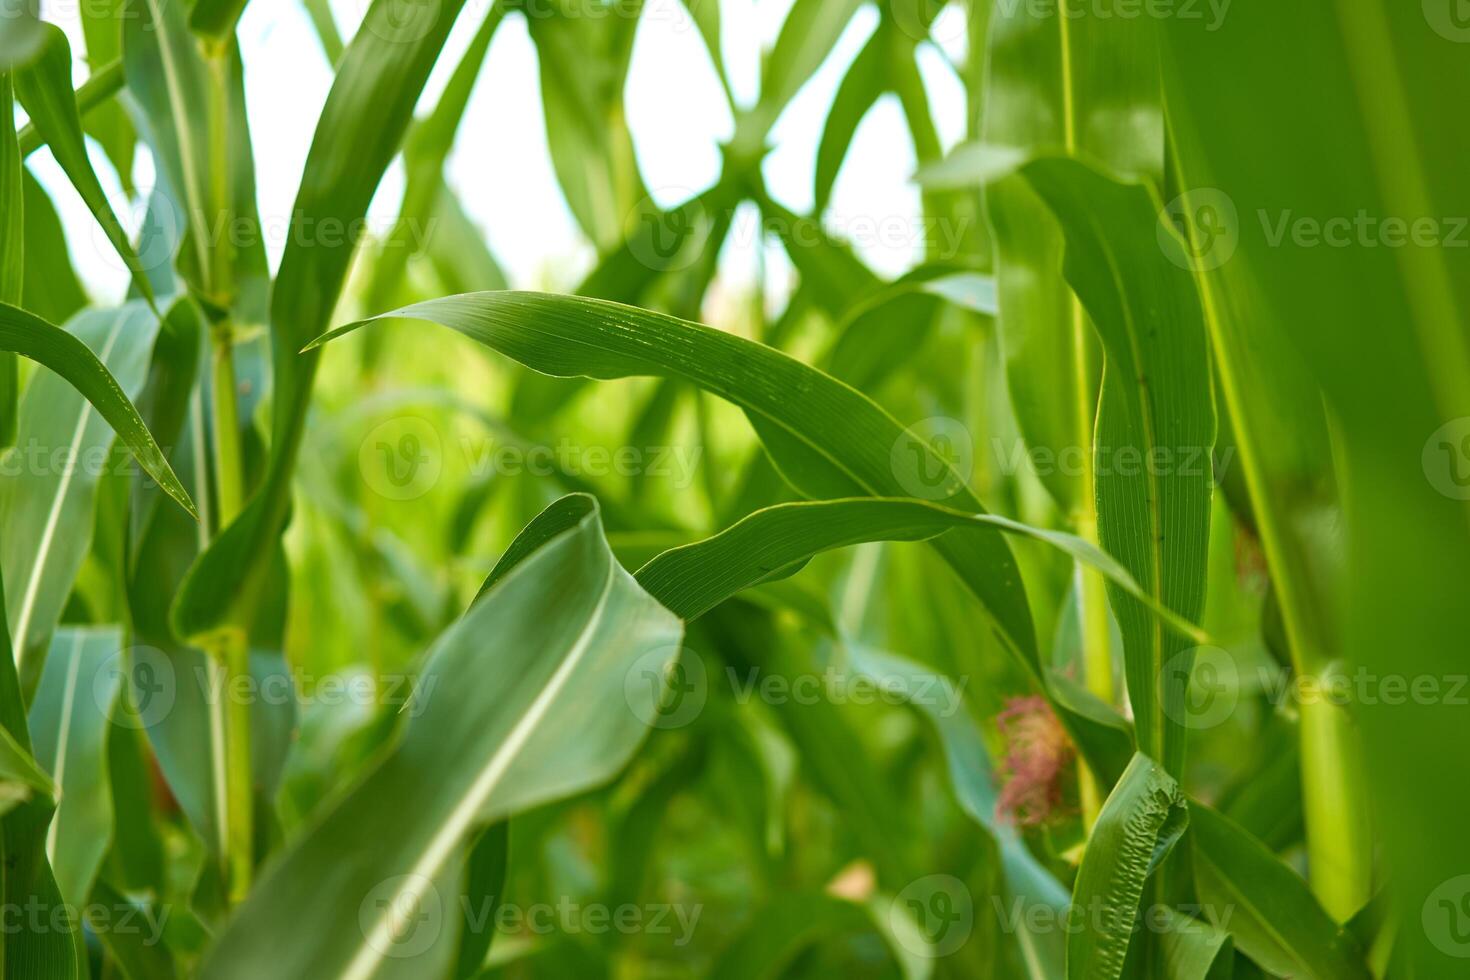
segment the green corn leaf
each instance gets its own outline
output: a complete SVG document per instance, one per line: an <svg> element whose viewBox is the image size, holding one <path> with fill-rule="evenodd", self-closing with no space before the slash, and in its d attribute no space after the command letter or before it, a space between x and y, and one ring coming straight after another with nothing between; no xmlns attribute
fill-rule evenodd
<svg viewBox="0 0 1470 980"><path fill-rule="evenodd" d="M50 147L55 158L94 216L119 256L131 272L134 283L149 303L153 303L153 294L145 270L107 198L87 155L77 101L71 90L71 53L65 34L53 25L45 25L47 41L41 54L33 63L15 72L15 91L41 137Z"/></svg>
<svg viewBox="0 0 1470 980"><path fill-rule="evenodd" d="M1095 442L1097 508L1100 540L1159 603L1188 619L1195 620L1203 606L1211 499L1215 420L1202 315L1191 275L1158 247L1156 232L1158 207L1143 186L1118 184L1078 161L1034 160L1021 171L1060 221L1066 241L1065 273L1096 327L1106 355ZM1122 633L1128 686L1140 747L1174 773L1182 771L1185 745L1185 698L1192 658L1192 639L1168 630L1137 601L1110 588Z"/></svg>
<svg viewBox="0 0 1470 980"><path fill-rule="evenodd" d="M618 771L641 740L656 709L655 691L625 679L644 667L659 673L678 652L682 627L615 564L595 512L519 564L443 635L427 656L402 740L388 757L274 862L218 943L202 974L207 978L256 977L263 971L351 978L429 975L453 964L464 858L472 832L482 825L603 781ZM270 949L258 936L311 928L318 942ZM416 818L405 824L400 808L412 799ZM570 710L581 719L575 730L561 723Z"/></svg>
<svg viewBox="0 0 1470 980"><path fill-rule="evenodd" d="M885 19L870 38L851 66L838 89L824 125L817 153L814 177L814 211L820 215L829 202L832 189L858 127L868 112L889 87L885 72L894 41L892 23Z"/></svg>
<svg viewBox="0 0 1470 980"><path fill-rule="evenodd" d="M1144 885L1184 832L1189 819L1184 797L1176 781L1154 761L1137 753L1108 797L1095 823L1074 887L1067 950L1067 977L1071 980L1114 980L1122 975L1144 894Z"/></svg>
<svg viewBox="0 0 1470 980"><path fill-rule="evenodd" d="M961 513L915 500L870 498L780 504L758 511L714 537L662 553L636 572L639 582L665 606L689 621L743 589L793 573L815 553L872 541L924 541L957 528L985 527L1042 541L1103 574L1110 582L1145 604L1175 628L1203 640L1199 629L1156 603L1116 560L1078 537L1067 533L1032 527L999 515Z"/></svg>
<svg viewBox="0 0 1470 980"><path fill-rule="evenodd" d="M22 470L0 484L1 508L9 533L0 546L10 603L9 614L23 684L28 691L40 675L42 654L87 552L98 481L110 458L108 450L118 432L150 475L183 504L189 499L130 401L142 388L159 321L139 302L117 310L84 313L63 330L13 308L0 307L0 339L8 332L16 349L52 370L33 379L22 399L20 445L13 459Z"/></svg>
<svg viewBox="0 0 1470 980"><path fill-rule="evenodd" d="M775 350L674 317L600 301L543 294L509 292L470 294L419 303L383 316L425 319L447 325L542 373L560 377L607 378L648 375L682 379L743 408L785 476L814 496L909 495L919 491L932 503L970 513L983 513L983 508L948 463L930 445L855 390ZM935 545L989 612L1008 645L1044 687L1025 594L1009 548L999 535L963 531L938 538ZM319 339L314 347L371 321L341 327ZM1060 713L1071 728L1073 713L1062 707Z"/></svg>
<svg viewBox="0 0 1470 980"><path fill-rule="evenodd" d="M1190 837L1200 900L1210 918L1232 935L1238 948L1272 975L1318 978L1368 978L1370 974L1353 935L1333 921L1307 889L1306 882L1249 834L1212 808L1191 802Z"/></svg>

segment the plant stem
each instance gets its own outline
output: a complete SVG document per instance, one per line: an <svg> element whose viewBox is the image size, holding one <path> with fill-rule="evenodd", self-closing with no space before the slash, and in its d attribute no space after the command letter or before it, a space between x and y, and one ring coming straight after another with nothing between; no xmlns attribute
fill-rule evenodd
<svg viewBox="0 0 1470 980"><path fill-rule="evenodd" d="M216 325L213 334L214 347L212 361L213 427L218 505L218 528L222 531L239 513L243 506L244 493L242 467L242 458L233 356L234 336L230 324L226 321Z"/></svg>
<svg viewBox="0 0 1470 980"><path fill-rule="evenodd" d="M1300 704L1301 768L1310 882L1325 910L1338 922L1345 922L1359 911L1370 895L1373 844L1359 732L1345 707L1325 697L1308 697Z"/></svg>
<svg viewBox="0 0 1470 980"><path fill-rule="evenodd" d="M250 702L239 693L250 688L236 679L249 678L249 641L244 631L232 630L222 635L215 653L225 674L218 695L224 699L225 810L223 814L229 900L233 905L243 899L249 889L253 867L253 798L250 737L251 731ZM221 321L213 331L212 379L214 454L220 532L224 530L242 509L244 495L239 421L233 360L234 333L228 321Z"/></svg>
<svg viewBox="0 0 1470 980"><path fill-rule="evenodd" d="M250 737L251 733L251 700L242 694L249 688L235 684L235 678L249 677L249 644L244 632L232 630L222 636L218 653L225 665L225 685L221 693L225 700L226 788L226 823L228 899L232 906L245 899L251 885L254 859L253 846L253 787Z"/></svg>

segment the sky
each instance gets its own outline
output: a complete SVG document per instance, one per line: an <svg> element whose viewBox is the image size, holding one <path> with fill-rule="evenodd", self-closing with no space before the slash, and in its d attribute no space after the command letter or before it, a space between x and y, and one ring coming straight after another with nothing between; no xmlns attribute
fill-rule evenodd
<svg viewBox="0 0 1470 980"><path fill-rule="evenodd" d="M511 15L498 28L448 163L447 177L516 287L567 289L591 267L595 256L565 204L551 167L539 89L536 53L521 15ZM667 206L711 185L719 174L719 143L729 138L734 124L702 40L679 0L645 0L625 90L626 114L641 172L655 202ZM255 0L247 8L238 30L245 67L246 97L255 148L260 213L267 229L284 227L332 75L307 16L297 0ZM919 195L911 180L916 161L897 100L888 95L863 119L837 182L824 220L837 232L861 215L918 224ZM815 153L830 102L852 61L880 20L876 7L861 7L827 60L777 121L763 171L771 195L797 214L811 211ZM96 299L115 302L126 291L126 273L46 150L38 151L29 164L57 203L79 273ZM724 58L737 102L748 106L758 98L760 55L772 46L792 0L721 0ZM946 46L921 45L918 61L945 149L962 138L965 122L964 88L949 63L963 57L963 13L951 4L932 31ZM761 238L752 209L740 216L720 260L719 289L747 289L763 256L770 294L788 289L792 270L778 246ZM432 106L473 35L490 0L468 0L419 104L421 113ZM867 235L855 245L863 259L883 275L898 275L919 259L921 241ZM394 161L369 211L369 228L386 230L392 223L403 189L402 163ZM77 0L43 0L43 17L66 28L76 52L83 51ZM333 0L333 9L344 39L357 29L369 0ZM100 150L93 146L94 163L114 202L122 202L120 184ZM140 152L132 177L143 192L155 182L149 155ZM114 207L132 231L141 219L141 205ZM267 240L272 268L279 260L284 240ZM78 56L76 82L87 73Z"/></svg>

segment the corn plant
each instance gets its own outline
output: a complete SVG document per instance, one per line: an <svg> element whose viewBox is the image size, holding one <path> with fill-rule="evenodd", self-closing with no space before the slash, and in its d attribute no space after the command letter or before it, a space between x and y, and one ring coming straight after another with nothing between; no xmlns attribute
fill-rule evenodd
<svg viewBox="0 0 1470 980"><path fill-rule="evenodd" d="M717 179L676 201L647 184L623 96L650 5L599 0L371 0L349 21L324 0L303 0L331 75L277 258L269 254L256 168L278 165L278 135L249 121L248 73L290 71L241 54L246 0L94 0L78 10L81 41L26 3L5 3L0 32L0 637L0 975L9 978L821 977L990 978L1451 977L1470 954L1466 677L1456 623L1470 572L1470 278L1465 272L1470 137L1440 113L1470 100L1470 29L1455 2L1128 3L1122 0L794 1L760 61L757 95L739 98L724 58L734 4L684 0L680 21L699 41L732 120ZM519 20L535 48L550 170L594 260L586 276L512 285L447 166L456 148L495 149L497 136L463 125L503 27ZM912 267L891 278L864 261L862 226L835 227L830 207L865 118L896 106L917 162ZM783 116L831 68L841 69L817 139L810 207L793 208L767 185ZM750 216L795 274L734 283L720 263ZM121 303L100 302L72 262L86 248L107 254L130 282ZM964 136L946 138L925 65L937 62L965 100ZM369 233L368 211L396 160L404 176L394 221ZM62 232L58 197L83 204L97 231L87 243ZM856 57L833 54L864 23Z"/></svg>

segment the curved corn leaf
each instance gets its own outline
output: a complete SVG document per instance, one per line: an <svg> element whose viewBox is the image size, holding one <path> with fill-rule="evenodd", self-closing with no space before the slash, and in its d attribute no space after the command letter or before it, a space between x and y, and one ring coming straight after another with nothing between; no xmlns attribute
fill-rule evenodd
<svg viewBox="0 0 1470 980"><path fill-rule="evenodd" d="M1190 833L1199 898L1207 913L1234 937L1236 947L1273 975L1366 980L1370 975L1354 936L1332 920L1309 891L1305 881L1249 834L1215 810L1201 804L1190 803Z"/></svg>
<svg viewBox="0 0 1470 980"><path fill-rule="evenodd" d="M1065 273L1096 327L1105 351L1104 379L1095 440L1097 510L1100 540L1158 602L1190 620L1197 618L1203 606L1213 478L1211 456L1215 440L1215 415L1201 308L1194 283L1181 254L1169 259L1157 241L1158 205L1143 186L1121 184L1074 160L1044 159L1029 163L1021 171L1058 218L1066 240ZM1109 587L1123 637L1127 682L1141 749L1176 774L1182 770L1185 746L1184 703L1192 658L1190 638L1168 630L1135 599Z"/></svg>
<svg viewBox="0 0 1470 980"><path fill-rule="evenodd" d="M656 709L656 693L646 685L624 683L634 669L662 670L677 654L682 635L681 623L638 587L613 559L595 511L521 562L442 636L427 656L402 739L382 763L277 859L221 936L202 973L212 980L276 973L361 980L368 977L420 977L446 971L454 960L463 862L473 831L487 823L599 783L620 769L644 735ZM259 936L310 929L318 941L282 948L260 943ZM415 820L403 822L402 805L413 800ZM576 727L564 724L570 712L579 719Z"/></svg>
<svg viewBox="0 0 1470 980"><path fill-rule="evenodd" d="M153 294L145 269L129 241L125 230L115 215L88 157L76 98L71 90L71 55L66 36L58 27L44 24L47 39L43 51L35 61L15 72L15 89L34 126L105 233L119 256L131 272L134 283L152 306Z"/></svg>
<svg viewBox="0 0 1470 980"><path fill-rule="evenodd" d="M904 496L917 487L937 505L970 513L984 513L982 506L951 466L927 444L859 392L778 351L675 317L597 300L532 293L471 293L415 304L374 319L401 317L423 319L449 326L542 373L560 377L610 378L649 375L683 379L743 408L785 477L809 496ZM1009 547L1000 535L962 531L939 537L934 544L989 613L1002 638L1045 691L1049 686L1041 669L1024 588ZM1086 724L1069 706L1058 703L1058 713L1073 732ZM372 321L361 321L336 329L313 342L312 348Z"/></svg>
<svg viewBox="0 0 1470 980"><path fill-rule="evenodd" d="M986 527L1044 542L1103 574L1112 583L1150 607L1175 628L1206 640L1196 627L1155 603L1118 562L1088 542L1068 533L1033 527L999 515L962 513L911 499L858 498L780 504L756 512L715 536L662 553L637 571L638 581L666 607L690 621L741 590L793 573L802 563L821 552L872 541L923 541L958 528Z"/></svg>
<svg viewBox="0 0 1470 980"><path fill-rule="evenodd" d="M1163 975L1173 980L1229 980L1234 974L1235 947L1231 935L1203 920L1177 911L1166 906L1162 909L1160 943L1163 953Z"/></svg>
<svg viewBox="0 0 1470 980"><path fill-rule="evenodd" d="M1071 980L1115 980L1122 975L1146 882L1187 828L1188 816L1185 799L1176 781L1154 761L1137 753L1107 798L1094 826L1075 882L1067 948L1067 977Z"/></svg>
<svg viewBox="0 0 1470 980"><path fill-rule="evenodd" d="M55 625L88 549L98 482L108 462L115 431L122 436L147 471L180 502L189 500L130 400L142 389L159 321L139 302L117 310L86 312L73 321L68 332L14 308L0 307L0 347L6 347L6 333L25 343L22 352L52 370L33 379L22 400L21 444L13 458L21 470L0 484L0 508L9 531L0 547L0 566L9 585L9 613L23 689L31 690L39 677L44 644Z"/></svg>

